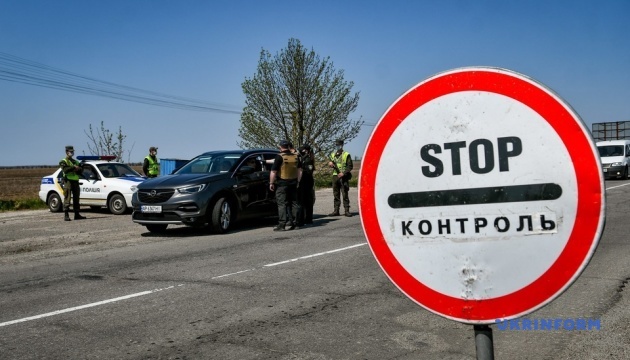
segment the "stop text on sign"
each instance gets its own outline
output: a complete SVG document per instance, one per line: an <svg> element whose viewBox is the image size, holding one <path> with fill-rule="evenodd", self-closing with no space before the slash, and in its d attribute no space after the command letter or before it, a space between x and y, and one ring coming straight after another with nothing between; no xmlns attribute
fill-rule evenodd
<svg viewBox="0 0 630 360"><path fill-rule="evenodd" d="M442 153L443 149L450 152L452 168L452 175L462 175L461 160L461 150L467 147L466 141L457 141L455 142L448 142L441 146L438 144L429 144L422 146L420 153L421 157L424 161L433 166L422 166L422 174L428 178L438 177L444 173L444 163L437 155ZM473 140L468 147L469 159L469 163L471 171L477 174L485 174L491 172L495 167L495 155L494 144L490 139L481 139ZM509 158L519 156L522 152L522 142L520 138L515 136L501 137L496 140L497 146L499 169L500 173L509 171Z"/></svg>

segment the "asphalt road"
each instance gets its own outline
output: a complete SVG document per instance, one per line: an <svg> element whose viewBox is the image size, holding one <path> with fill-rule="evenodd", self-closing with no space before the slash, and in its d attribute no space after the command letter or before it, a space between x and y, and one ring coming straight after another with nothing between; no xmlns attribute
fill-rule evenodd
<svg viewBox="0 0 630 360"><path fill-rule="evenodd" d="M367 246L358 214L356 189L352 189L353 218L317 216L314 227L280 233L271 231L273 220L243 224L227 235L209 235L193 229L176 227L157 237L124 216L87 212L88 221L64 223L60 214L38 211L0 214L0 242L5 252L0 257L0 359L427 359L475 359L473 326L448 320L427 311L404 296L386 277ZM493 324L495 357L499 359L630 359L630 285L630 248L627 236L630 195L630 181L607 181L607 224L597 252L580 278L557 300L526 317L533 319L552 318L587 318L600 320L601 330L576 331L560 330L530 331L500 330ZM317 192L316 214L326 214L333 209L330 189Z"/></svg>

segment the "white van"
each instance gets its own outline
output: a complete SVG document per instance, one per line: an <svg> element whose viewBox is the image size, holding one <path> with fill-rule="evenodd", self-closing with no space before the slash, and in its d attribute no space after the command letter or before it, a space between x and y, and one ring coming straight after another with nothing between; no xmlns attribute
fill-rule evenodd
<svg viewBox="0 0 630 360"><path fill-rule="evenodd" d="M606 179L611 178L616 178L629 179L630 153L630 140L612 140L608 141L596 142L603 168L603 172Z"/></svg>

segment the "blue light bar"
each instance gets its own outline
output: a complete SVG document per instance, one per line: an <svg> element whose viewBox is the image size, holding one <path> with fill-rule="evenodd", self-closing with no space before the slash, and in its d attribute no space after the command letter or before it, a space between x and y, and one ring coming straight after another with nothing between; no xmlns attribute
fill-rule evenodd
<svg viewBox="0 0 630 360"><path fill-rule="evenodd" d="M111 155L81 155L76 157L78 161L79 160L81 161L94 160L103 160L108 161L115 160L117 156Z"/></svg>

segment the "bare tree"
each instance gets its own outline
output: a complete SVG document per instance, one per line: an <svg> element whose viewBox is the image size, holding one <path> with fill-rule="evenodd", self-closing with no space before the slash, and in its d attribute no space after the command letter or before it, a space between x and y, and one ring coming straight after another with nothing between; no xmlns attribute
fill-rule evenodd
<svg viewBox="0 0 630 360"><path fill-rule="evenodd" d="M344 71L335 71L329 57L322 59L313 50L307 51L297 39L290 39L287 47L273 57L266 49L261 51L257 72L252 78L246 78L242 85L243 91L246 97L246 105L241 116L241 125L239 132L241 139L239 146L243 148L262 147L276 147L278 139L289 139L297 147L306 143L326 153L332 151L336 139L342 139L347 142L357 136L363 123L360 119L353 122L348 115L356 109L359 99L359 93L351 93L353 82L346 82L343 77Z"/></svg>
<svg viewBox="0 0 630 360"><path fill-rule="evenodd" d="M112 132L108 129L105 128L103 120L100 122L100 128L94 129L90 123L89 130L84 132L90 141L87 144L88 148L92 155L116 155L116 161L124 162L123 156L124 152L124 142L126 138L122 131L122 127L119 128L117 133Z"/></svg>

